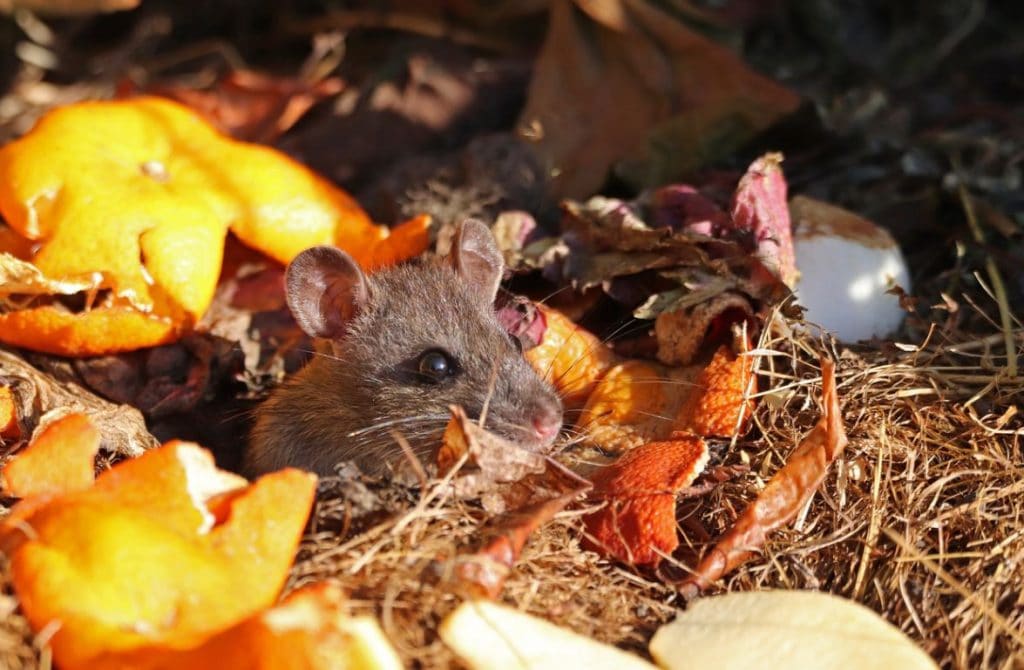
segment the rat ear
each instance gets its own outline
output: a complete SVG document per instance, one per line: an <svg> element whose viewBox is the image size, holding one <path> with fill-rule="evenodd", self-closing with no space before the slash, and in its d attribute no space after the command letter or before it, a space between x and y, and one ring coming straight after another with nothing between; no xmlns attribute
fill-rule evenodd
<svg viewBox="0 0 1024 670"><path fill-rule="evenodd" d="M339 339L345 332L346 326L365 304L369 296L368 280L356 262L346 253L334 247L318 246L303 251L289 264L285 275L286 297L289 308L302 330L312 337Z"/></svg>
<svg viewBox="0 0 1024 670"><path fill-rule="evenodd" d="M504 270L504 260L491 232L485 224L477 220L469 219L460 224L455 234L450 257L453 267L471 287L477 288L488 304L494 301Z"/></svg>

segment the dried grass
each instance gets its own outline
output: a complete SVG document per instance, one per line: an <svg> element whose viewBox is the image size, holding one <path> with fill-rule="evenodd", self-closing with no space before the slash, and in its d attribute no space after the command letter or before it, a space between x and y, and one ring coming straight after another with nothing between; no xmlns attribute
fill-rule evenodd
<svg viewBox="0 0 1024 670"><path fill-rule="evenodd" d="M783 324L759 344L762 390L754 438L719 446L723 464L749 464L751 473L726 483L688 508L713 537L726 530L815 421L820 391L819 352L828 351L840 361L839 388L850 444L819 492L791 527L773 535L760 557L728 577L721 591L776 588L825 590L860 601L880 613L925 647L946 668L1013 668L1024 662L1024 425L1014 405L1022 396L1024 378L1004 374L1003 334L977 337L932 332L924 345L838 350L834 343L791 331ZM323 578L338 580L353 592L357 609L377 613L406 660L427 667L447 667L455 661L435 636L436 625L461 599L445 576L457 551L470 549L483 521L478 510L434 493L431 502L408 510L341 545L336 533L323 532L307 537L291 586ZM671 586L649 573L639 573L607 562L579 547L579 512L566 512L534 537L505 587L504 601L598 639L642 651L651 632L684 604ZM337 516L345 501L327 498L318 507L318 518ZM1011 334L1019 348L1024 331ZM696 552L707 545L693 541Z"/></svg>
<svg viewBox="0 0 1024 670"><path fill-rule="evenodd" d="M818 417L819 353L826 352L839 360L839 391L850 444L821 489L792 526L772 535L760 557L729 576L719 589L729 591L774 588L825 590L861 601L904 630L947 668L1020 668L1024 658L1024 424L1016 405L1024 395L1024 377L1006 375L1002 332L974 337L932 329L920 347L887 343L875 348L844 349L779 322L758 346L762 390L752 437L714 446L722 465L749 464L750 470L684 507L714 537L726 530ZM393 486L373 491L392 512L385 520L353 525L352 491L328 481L314 513L315 531L305 537L288 589L323 578L341 583L351 594L353 610L375 612L406 661L429 668L452 666L454 659L435 634L440 620L462 600L450 577L454 556L473 549L485 517L476 504L451 499L437 482L420 491ZM686 603L659 576L614 565L579 547L580 511L568 511L535 534L506 584L504 601L594 638L643 652L649 635ZM11 668L38 667L39 657L24 619L13 613L0 622L0 662ZM708 540L687 529L693 551L704 549ZM2 604L10 602L10 586L4 571ZM1021 349L1024 331L1017 329L1009 338Z"/></svg>

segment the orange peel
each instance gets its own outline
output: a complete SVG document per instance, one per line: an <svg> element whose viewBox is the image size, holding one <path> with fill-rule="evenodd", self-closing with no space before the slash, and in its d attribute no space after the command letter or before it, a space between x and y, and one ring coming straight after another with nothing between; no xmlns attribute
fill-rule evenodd
<svg viewBox="0 0 1024 670"><path fill-rule="evenodd" d="M560 311L538 304L537 307L545 320L546 329L540 343L525 353L526 358L541 376L555 387L562 399L565 408L570 410L582 408L600 380L617 359L616 355L596 336L579 326Z"/></svg>
<svg viewBox="0 0 1024 670"><path fill-rule="evenodd" d="M32 244L30 261L49 278L60 279L100 273L104 300L79 315L37 307L8 313L0 324L0 341L67 356L111 353L172 341L198 321L211 302L220 271L225 237L229 229L247 244L285 264L306 247L322 244L337 245L368 266L416 255L426 248L425 224L421 220L396 229L396 243L388 243L389 228L373 224L352 197L275 149L232 140L179 103L150 96L124 101L79 103L51 111L25 136L0 149L0 211L12 231ZM137 317L106 317L105 310L135 310ZM8 240L4 245L22 258L27 251Z"/></svg>
<svg viewBox="0 0 1024 670"><path fill-rule="evenodd" d="M250 485L238 476L215 469L210 453L190 443L172 442L102 472L88 488L80 488L82 481L71 479L73 486L37 488L46 495L32 495L20 501L0 526L0 539L10 559L12 583L27 619L37 632L61 622L50 642L57 665L70 670L97 667L100 658L112 663L107 667L135 667L123 660L142 649L194 649L212 636L271 606L282 588L312 504L316 478L293 469L272 473ZM42 462L44 454L62 451L74 468L90 461L95 448L90 431L81 430L81 417L64 417L39 437L62 435L66 444L39 447L39 439L20 457Z"/></svg>

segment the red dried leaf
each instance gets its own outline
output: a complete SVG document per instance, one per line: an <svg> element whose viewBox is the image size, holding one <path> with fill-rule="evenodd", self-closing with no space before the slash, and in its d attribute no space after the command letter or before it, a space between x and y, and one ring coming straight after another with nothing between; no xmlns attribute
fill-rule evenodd
<svg viewBox="0 0 1024 670"><path fill-rule="evenodd" d="M676 432L671 440L649 443L628 452L617 461L603 469L593 478L594 488L591 499L607 501L607 505L584 519L589 534L588 543L596 550L629 564L657 564L661 559L661 553L671 554L679 544L675 514L675 494L690 484L705 467L708 457L708 448L700 437Z"/></svg>
<svg viewBox="0 0 1024 670"><path fill-rule="evenodd" d="M749 559L758 547L762 546L768 533L793 519L802 507L817 490L827 473L828 467L846 447L847 439L842 422L836 389L834 362L822 358L823 414L818 423L803 440L780 470L773 476L759 496L743 512L732 527L701 562L691 577L682 584L681 591L689 598Z"/></svg>
<svg viewBox="0 0 1024 670"><path fill-rule="evenodd" d="M752 163L741 180L733 198L731 214L734 228L740 231L748 230L752 234L757 254L771 278L781 279L790 288L795 284L798 274L796 269L790 215L787 200L787 185L781 168L782 154L770 153L759 158Z"/></svg>
<svg viewBox="0 0 1024 670"><path fill-rule="evenodd" d="M224 132L243 140L270 144L288 130L314 105L341 92L345 85L339 78L329 78L315 82L307 82L296 78L276 77L251 70L235 70L228 73L206 91L185 86L159 83L145 87L143 92L171 98L190 107ZM128 97L139 92L131 81L120 83L118 97Z"/></svg>
<svg viewBox="0 0 1024 670"><path fill-rule="evenodd" d="M460 584L474 596L495 599L500 595L507 577L521 554L527 540L534 531L564 509L582 493L584 489L576 489L560 496L527 506L503 517L494 531L497 535L471 556L461 557L455 573Z"/></svg>

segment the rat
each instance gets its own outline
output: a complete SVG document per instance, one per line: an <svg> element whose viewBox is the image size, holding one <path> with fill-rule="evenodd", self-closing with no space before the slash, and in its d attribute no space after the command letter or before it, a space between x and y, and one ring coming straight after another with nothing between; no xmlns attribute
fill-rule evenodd
<svg viewBox="0 0 1024 670"><path fill-rule="evenodd" d="M252 477L290 465L328 476L339 462L353 460L365 473L378 476L407 458L393 433L401 434L421 462L433 459L455 404L462 407L472 419L484 415L484 427L532 451L543 451L552 445L562 425L562 404L554 389L537 374L523 356L520 342L500 324L494 303L504 271L504 260L487 225L470 219L457 228L448 257L423 258L368 274L346 253L328 245L304 250L289 264L285 274L286 301L299 326L311 337L327 340L330 346L273 392L257 411L257 419L243 461L243 473Z"/></svg>

